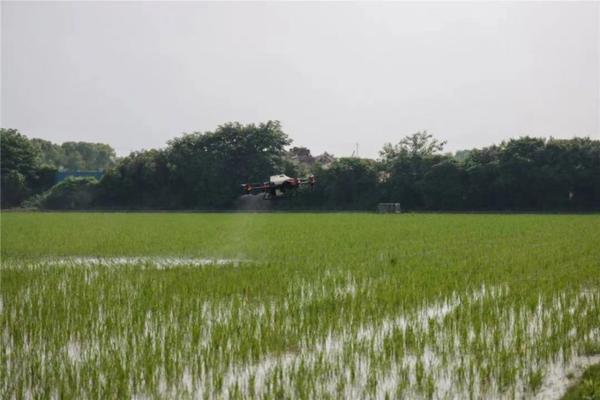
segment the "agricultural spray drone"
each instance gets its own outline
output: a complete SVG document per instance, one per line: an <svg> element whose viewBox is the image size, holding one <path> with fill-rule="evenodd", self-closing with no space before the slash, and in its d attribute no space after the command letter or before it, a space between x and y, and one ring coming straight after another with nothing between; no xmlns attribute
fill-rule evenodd
<svg viewBox="0 0 600 400"><path fill-rule="evenodd" d="M316 182L314 175L310 175L305 178L292 178L283 174L270 176L269 182L257 183L246 183L241 185L245 194L251 194L255 192L260 192L264 193L263 199L274 199L294 194L298 188L304 185L309 185L312 190Z"/></svg>

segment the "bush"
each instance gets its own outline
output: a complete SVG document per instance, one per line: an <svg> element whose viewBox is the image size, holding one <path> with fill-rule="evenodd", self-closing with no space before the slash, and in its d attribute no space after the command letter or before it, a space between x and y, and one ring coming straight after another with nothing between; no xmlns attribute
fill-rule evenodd
<svg viewBox="0 0 600 400"><path fill-rule="evenodd" d="M2 208L6 208L17 205L27 196L28 190L25 176L16 170L9 170L6 174L2 174L1 181L1 196Z"/></svg>
<svg viewBox="0 0 600 400"><path fill-rule="evenodd" d="M27 205L37 207L44 209L61 210L68 210L87 209L93 207L98 187L98 181L94 178L85 177L81 178L70 177L54 186L46 192L33 198Z"/></svg>

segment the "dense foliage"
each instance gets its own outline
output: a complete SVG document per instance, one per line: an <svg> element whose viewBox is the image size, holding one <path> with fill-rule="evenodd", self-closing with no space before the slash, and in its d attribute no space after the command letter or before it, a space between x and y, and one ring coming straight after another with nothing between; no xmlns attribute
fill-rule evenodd
<svg viewBox="0 0 600 400"><path fill-rule="evenodd" d="M18 205L27 198L48 189L54 184L56 169L51 166L43 165L39 162L40 152L27 138L16 130L12 129L0 129L0 151L1 185L1 203L2 207L9 207Z"/></svg>
<svg viewBox="0 0 600 400"><path fill-rule="evenodd" d="M53 166L60 169L64 169L73 171L80 170L103 170L113 165L116 160L116 154L114 149L110 145L99 143L77 142L65 142L60 145L41 139L33 138L30 142L40 150L40 162L43 164Z"/></svg>
<svg viewBox="0 0 600 400"><path fill-rule="evenodd" d="M515 210L598 209L600 205L600 141L587 138L574 138L569 140L522 137L481 149L472 149L461 162L450 155L441 155L433 150L422 152L409 146L396 152L384 154L384 168L389 178L382 184L385 200L398 200L408 209L468 209Z"/></svg>
<svg viewBox="0 0 600 400"><path fill-rule="evenodd" d="M97 197L98 183L95 178L73 177L69 177L63 181L59 182L47 191L32 198L24 203L29 207L36 207L44 209L63 210L71 210L88 209L92 208Z"/></svg>
<svg viewBox="0 0 600 400"><path fill-rule="evenodd" d="M312 192L302 191L296 196L269 205L277 209L373 210L378 202L400 202L404 210L600 210L600 141L588 138L550 139L523 137L480 149L464 150L455 154L443 153L445 142L436 139L426 132L418 132L402 139L396 144L386 144L380 153L380 159L374 160L351 157L336 159L327 153L314 157L306 147L287 148L292 142L277 121L256 124L227 123L213 131L185 134L170 141L164 149L134 152L107 169L91 204L95 207L115 209L232 209L241 194L240 182L263 182L271 174L286 173L292 177L314 173L319 183ZM15 131L2 130L2 170L3 206L17 205L25 198L40 191L30 189L40 180L42 160L57 160L61 151L79 144L67 143L59 146L37 139L29 140ZM87 166L110 165L114 157L114 151L108 147L104 151L99 148L94 157L84 157Z"/></svg>
<svg viewBox="0 0 600 400"><path fill-rule="evenodd" d="M70 208L71 204L77 204L78 208L91 206L91 202L79 202L64 204L59 200L47 203L40 202L41 197L45 198L49 195L55 196L57 192L40 194L50 189L56 182L56 175L58 170L103 170L114 164L116 160L115 150L106 144L81 142L66 142L60 145L41 139L29 139L14 129L0 129L0 149L2 192L2 199L1 203L3 208L17 206L28 198L27 205L42 204L53 204L51 208L56 209Z"/></svg>
<svg viewBox="0 0 600 400"><path fill-rule="evenodd" d="M244 126L238 123L231 123L220 126L213 132L197 132L181 136L170 141L166 149L136 152L120 161L116 167L108 170L101 182L102 204L109 207L176 208L220 208L229 207L240 194L240 183L251 181L262 181L274 171L286 170L286 164L283 159L284 149L291 141L282 130L279 122L270 121L256 125L252 124Z"/></svg>

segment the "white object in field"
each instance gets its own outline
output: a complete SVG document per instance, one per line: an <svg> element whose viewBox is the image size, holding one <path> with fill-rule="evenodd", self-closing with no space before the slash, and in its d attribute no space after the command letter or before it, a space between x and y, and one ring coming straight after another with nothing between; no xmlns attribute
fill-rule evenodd
<svg viewBox="0 0 600 400"><path fill-rule="evenodd" d="M401 212L401 208L400 203L379 203L377 207L377 211L380 213L399 213Z"/></svg>
<svg viewBox="0 0 600 400"><path fill-rule="evenodd" d="M270 176L270 182L275 185L279 185L282 184L287 181L293 179L288 176L283 174L278 174L280 175L276 175Z"/></svg>

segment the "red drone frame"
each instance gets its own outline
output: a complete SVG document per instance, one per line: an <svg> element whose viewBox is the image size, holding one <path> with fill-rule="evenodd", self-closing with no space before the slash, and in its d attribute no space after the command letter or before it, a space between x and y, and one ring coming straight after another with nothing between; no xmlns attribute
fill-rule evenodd
<svg viewBox="0 0 600 400"><path fill-rule="evenodd" d="M311 175L305 178L293 178L282 174L271 176L269 182L257 183L246 183L241 185L245 194L251 194L254 192L260 192L264 193L264 199L273 199L286 196L286 194L293 194L297 189L303 185L308 185L312 188L316 182L314 175Z"/></svg>

